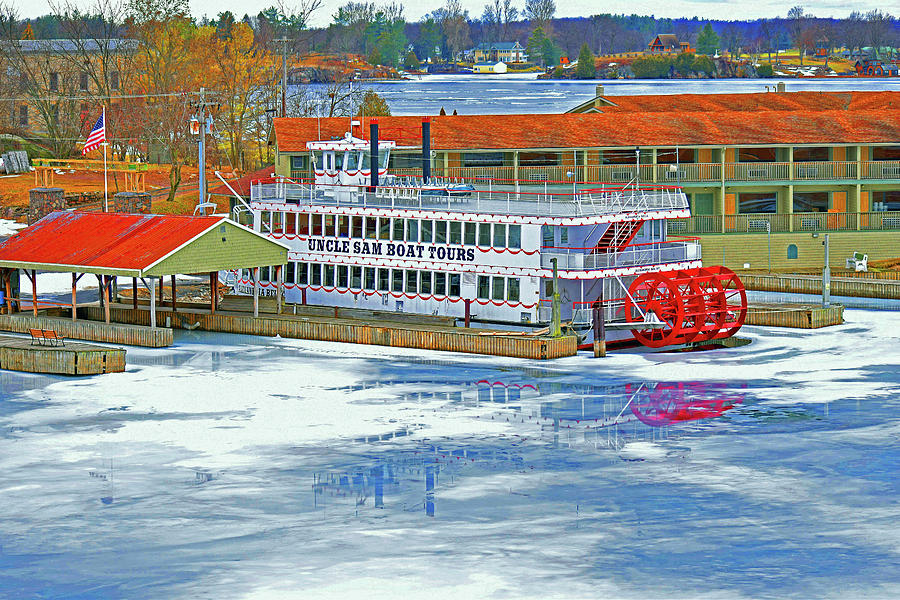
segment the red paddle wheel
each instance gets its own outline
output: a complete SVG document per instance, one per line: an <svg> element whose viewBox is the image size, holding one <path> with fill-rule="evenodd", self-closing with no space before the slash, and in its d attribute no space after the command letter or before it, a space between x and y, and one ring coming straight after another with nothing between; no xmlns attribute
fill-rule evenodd
<svg viewBox="0 0 900 600"><path fill-rule="evenodd" d="M628 322L644 323L644 315L651 313L662 322L662 326L631 329L632 333L639 342L653 348L729 337L735 334L743 324L747 309L746 294L742 283L735 273L724 267L717 266L705 268L649 273L640 276L629 286L630 304L625 311Z"/></svg>

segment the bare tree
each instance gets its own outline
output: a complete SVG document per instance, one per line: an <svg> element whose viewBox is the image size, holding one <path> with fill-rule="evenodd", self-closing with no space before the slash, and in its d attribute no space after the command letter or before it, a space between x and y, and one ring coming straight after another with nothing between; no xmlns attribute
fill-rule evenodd
<svg viewBox="0 0 900 600"><path fill-rule="evenodd" d="M865 19L865 38L868 43L873 49L875 57L878 58L881 48L889 44L891 40L894 18L890 15L875 9L867 13Z"/></svg>
<svg viewBox="0 0 900 600"><path fill-rule="evenodd" d="M794 6L788 11L789 26L793 42L798 48L801 67L803 63L804 51L801 42L801 37L806 26L807 16L801 6Z"/></svg>
<svg viewBox="0 0 900 600"><path fill-rule="evenodd" d="M554 17L556 10L556 5L554 0L526 0L523 15L526 20L534 22L546 30L549 23Z"/></svg>
<svg viewBox="0 0 900 600"><path fill-rule="evenodd" d="M447 0L445 6L435 11L437 15L446 40L447 46L450 51L452 59L455 60L459 52L472 43L469 36L468 16L468 12L462 8L460 0Z"/></svg>

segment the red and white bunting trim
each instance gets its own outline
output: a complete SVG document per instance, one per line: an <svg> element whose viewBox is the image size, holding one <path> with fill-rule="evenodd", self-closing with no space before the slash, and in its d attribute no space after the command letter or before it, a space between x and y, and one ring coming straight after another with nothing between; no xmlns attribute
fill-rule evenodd
<svg viewBox="0 0 900 600"><path fill-rule="evenodd" d="M282 202L267 202L253 201L250 206L255 210L294 213L301 212L318 214L388 217L444 220L449 219L466 222L476 222L510 224L556 225L565 226L592 225L604 223L684 218L690 217L690 209L682 209L615 213L617 214L575 217L550 217L461 212L449 210L432 210L377 208L290 204Z"/></svg>
<svg viewBox="0 0 900 600"><path fill-rule="evenodd" d="M396 299L447 301L451 303L465 302L463 298L459 297L441 296L434 294L429 295L367 290L356 290L348 288L344 288L284 283L283 286L287 289L305 289L316 292L321 291L328 293L350 294L356 296L361 295L368 297L387 294ZM520 302L473 299L473 303L484 306L489 305L501 307L532 309L538 306L537 302L530 304ZM276 283L260 281L259 287L276 289ZM243 285L252 285L252 280L238 279L237 283Z"/></svg>

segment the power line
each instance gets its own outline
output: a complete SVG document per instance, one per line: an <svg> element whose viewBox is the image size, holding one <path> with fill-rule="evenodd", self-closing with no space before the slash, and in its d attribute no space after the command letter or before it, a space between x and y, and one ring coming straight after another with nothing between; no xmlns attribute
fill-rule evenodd
<svg viewBox="0 0 900 600"><path fill-rule="evenodd" d="M44 101L65 100L79 100L83 101L88 100L107 100L124 99L174 97L182 97L198 95L201 92L191 91L189 92L184 92L160 94L134 94L128 95L106 96L99 95L91 96L65 96L61 95L51 96L26 96L14 98L0 98L0 101L11 102L36 101L40 100ZM207 96L211 93L207 91Z"/></svg>

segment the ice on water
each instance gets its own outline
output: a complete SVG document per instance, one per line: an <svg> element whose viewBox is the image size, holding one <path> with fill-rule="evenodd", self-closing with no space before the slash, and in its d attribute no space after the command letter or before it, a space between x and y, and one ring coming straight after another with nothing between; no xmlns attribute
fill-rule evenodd
<svg viewBox="0 0 900 600"><path fill-rule="evenodd" d="M84 380L1 372L0 384L0 597L187 598L506 597L523 598L894 597L900 594L900 507L897 494L900 313L848 310L844 326L815 331L745 329L752 345L707 353L649 354L628 350L598 361L585 355L548 363L294 340L177 332L175 346L166 350L128 349L128 371Z"/></svg>

